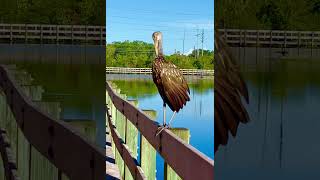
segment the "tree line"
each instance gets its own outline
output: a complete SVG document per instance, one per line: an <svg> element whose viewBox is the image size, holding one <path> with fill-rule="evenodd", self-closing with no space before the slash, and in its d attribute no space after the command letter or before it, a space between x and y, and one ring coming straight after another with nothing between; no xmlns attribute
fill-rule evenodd
<svg viewBox="0 0 320 180"><path fill-rule="evenodd" d="M105 0L3 0L0 4L0 23L10 23L33 24L56 24L79 25L105 25Z"/></svg>
<svg viewBox="0 0 320 180"><path fill-rule="evenodd" d="M125 41L123 42L114 42L110 44L107 44L106 49L106 66L117 67L131 67L140 68L151 67L155 56L154 48L153 44L148 43L141 41ZM201 49L199 50L193 50L193 52L187 55L181 54L179 51L171 55L166 55L165 59L172 62L180 68L191 69L213 69L213 63L214 55L213 51L207 50L203 50L203 54Z"/></svg>
<svg viewBox="0 0 320 180"><path fill-rule="evenodd" d="M296 1L288 0L241 0L236 1L232 0L220 0L216 1L215 8L215 23L221 27L231 28L250 29L266 29L289 30L320 30L320 0L294 0Z"/></svg>

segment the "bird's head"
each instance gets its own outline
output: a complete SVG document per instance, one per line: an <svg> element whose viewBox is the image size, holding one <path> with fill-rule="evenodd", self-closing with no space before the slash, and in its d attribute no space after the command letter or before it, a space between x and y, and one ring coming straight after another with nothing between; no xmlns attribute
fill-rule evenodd
<svg viewBox="0 0 320 180"><path fill-rule="evenodd" d="M163 55L162 46L162 33L159 31L155 32L152 35L152 37L154 42L155 52L156 52L156 56L161 56Z"/></svg>

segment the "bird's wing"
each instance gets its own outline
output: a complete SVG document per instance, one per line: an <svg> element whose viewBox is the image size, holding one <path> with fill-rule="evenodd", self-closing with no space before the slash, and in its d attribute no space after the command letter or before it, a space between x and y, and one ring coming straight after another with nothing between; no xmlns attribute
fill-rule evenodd
<svg viewBox="0 0 320 180"><path fill-rule="evenodd" d="M230 51L227 45L224 41L219 35L218 31L215 31L215 83L214 88L215 102L214 106L215 122L215 145L215 153L219 146L220 145L226 145L228 141L228 136L229 132L234 136L236 136L238 126L240 122L245 123L249 121L249 117L241 99L241 95L245 100L248 104L249 102L248 90L246 84L241 76L239 68L234 60Z"/></svg>
<svg viewBox="0 0 320 180"><path fill-rule="evenodd" d="M168 61L164 61L163 68L160 75L163 87L164 93L164 100L173 111L179 112L179 110L183 108L184 105L186 105L186 102L190 100L189 96L190 92L188 85L181 72L174 64Z"/></svg>

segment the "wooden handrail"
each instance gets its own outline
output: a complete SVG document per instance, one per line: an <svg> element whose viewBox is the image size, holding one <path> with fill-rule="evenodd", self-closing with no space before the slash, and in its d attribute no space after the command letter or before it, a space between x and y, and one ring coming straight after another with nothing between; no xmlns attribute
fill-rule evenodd
<svg viewBox="0 0 320 180"><path fill-rule="evenodd" d="M142 74L150 74L152 73L152 69L150 68L136 68L118 67L106 67L106 72L109 73L130 73L135 74L133 73ZM196 69L180 69L181 73L185 75L198 75L209 76L213 76L214 74L214 70Z"/></svg>
<svg viewBox="0 0 320 180"><path fill-rule="evenodd" d="M140 166L138 166L138 164L137 159L135 159L129 149L121 138L118 132L112 123L112 119L111 115L109 111L110 110L107 106L107 119L111 133L112 138L114 143L116 147L119 151L119 153L127 166L129 169L134 180L145 180L147 179L144 174Z"/></svg>
<svg viewBox="0 0 320 180"><path fill-rule="evenodd" d="M29 24L0 24L0 40L8 40L11 42L18 40L22 41L33 40L39 41L42 43L43 40L54 40L53 42L57 43L61 40L69 40L73 43L75 41L82 41L89 42L99 41L99 45L104 45L106 40L106 26L96 26L74 25L51 25Z"/></svg>
<svg viewBox="0 0 320 180"><path fill-rule="evenodd" d="M276 30L257 30L249 29L251 30L243 29L218 29L219 33L224 37L229 45L238 46L271 46L298 47L302 46L313 47L320 46L320 31L298 31ZM246 34L243 36L243 32Z"/></svg>
<svg viewBox="0 0 320 180"><path fill-rule="evenodd" d="M213 167L213 160L206 156L190 145L184 142L169 130L164 130L159 136L155 136L156 133L159 126L157 122L153 121L145 114L139 110L130 103L122 98L114 92L108 81L106 87L108 93L111 99L113 104L119 112L121 112L140 132L164 159L165 162L171 166L174 170L182 179L189 180L199 179L204 180L211 180L214 178ZM118 151L121 152L123 151L117 147ZM134 174L131 170L130 168L130 172Z"/></svg>
<svg viewBox="0 0 320 180"><path fill-rule="evenodd" d="M105 154L102 148L100 148L92 143L86 138L82 137L76 130L66 123L62 121L59 121L53 118L47 113L38 108L31 100L30 97L26 96L19 85L14 80L6 66L0 66L0 87L6 96L7 103L10 108L18 126L30 144L46 158L59 169L60 172L64 173L72 180L88 180L105 179Z"/></svg>

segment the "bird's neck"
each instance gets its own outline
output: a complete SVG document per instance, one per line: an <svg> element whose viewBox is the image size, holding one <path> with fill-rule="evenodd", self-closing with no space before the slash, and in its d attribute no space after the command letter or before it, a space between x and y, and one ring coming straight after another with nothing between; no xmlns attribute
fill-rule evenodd
<svg viewBox="0 0 320 180"><path fill-rule="evenodd" d="M158 44L158 51L159 55L157 56L163 56L163 52L162 43L162 39L159 39Z"/></svg>

